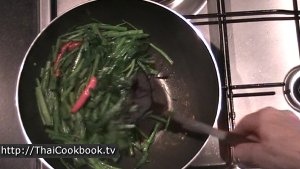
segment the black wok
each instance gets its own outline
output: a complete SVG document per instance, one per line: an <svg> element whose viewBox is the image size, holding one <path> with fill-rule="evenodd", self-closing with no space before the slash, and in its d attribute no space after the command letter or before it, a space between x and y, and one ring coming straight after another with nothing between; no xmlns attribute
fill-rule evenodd
<svg viewBox="0 0 300 169"><path fill-rule="evenodd" d="M168 99L168 108L178 112L183 113L200 121L213 125L219 111L221 99L219 74L212 54L195 28L180 16L174 12L155 3L143 1L127 0L98 0L80 6L66 13L52 22L35 40L26 54L19 77L17 103L21 119L20 120L24 128L24 133L28 138L28 142L45 144L46 143L52 143L45 132L38 111L34 92L35 86L35 80L38 76L41 68L45 63L51 50L51 46L55 43L58 36L66 32L72 27L85 24L91 22L91 18L97 19L105 23L114 24L118 24L125 20L131 23L151 35L151 41L165 51L174 61L174 65L171 66L163 64L158 60L158 65L162 72L166 72L171 76L166 80L160 80L159 83ZM162 137L156 141L150 150L151 154L149 158L151 162L142 168L149 168L161 169L170 168L181 168L188 165L208 139L208 135L180 134L181 130L174 127L172 132ZM54 168L61 168L60 160L52 159L45 160ZM125 158L121 162L122 168L133 168L132 161Z"/></svg>

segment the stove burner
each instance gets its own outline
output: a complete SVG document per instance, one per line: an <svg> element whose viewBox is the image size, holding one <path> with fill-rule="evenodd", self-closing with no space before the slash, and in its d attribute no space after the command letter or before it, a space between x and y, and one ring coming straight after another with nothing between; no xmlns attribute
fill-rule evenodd
<svg viewBox="0 0 300 169"><path fill-rule="evenodd" d="M285 95L284 95L286 100L292 108L299 112L300 112L300 66L296 66L298 67L293 68L287 75L285 79L285 85L283 89Z"/></svg>

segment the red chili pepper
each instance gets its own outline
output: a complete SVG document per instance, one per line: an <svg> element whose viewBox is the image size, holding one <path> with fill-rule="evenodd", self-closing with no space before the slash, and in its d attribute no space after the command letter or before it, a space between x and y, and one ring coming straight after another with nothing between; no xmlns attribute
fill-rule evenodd
<svg viewBox="0 0 300 169"><path fill-rule="evenodd" d="M95 76L92 76L87 85L81 94L79 98L73 106L71 110L72 113L74 113L78 111L85 103L90 96L90 89L94 89L96 86L97 80Z"/></svg>
<svg viewBox="0 0 300 169"><path fill-rule="evenodd" d="M81 42L79 41L73 41L73 42L69 44L68 51L72 51L73 50L81 45Z"/></svg>
<svg viewBox="0 0 300 169"><path fill-rule="evenodd" d="M61 47L61 48L54 62L54 66L55 68L54 73L57 78L60 74L60 71L58 67L58 65L60 61L62 58L62 57L65 53L73 50L81 45L81 42L79 41L70 41L66 43Z"/></svg>

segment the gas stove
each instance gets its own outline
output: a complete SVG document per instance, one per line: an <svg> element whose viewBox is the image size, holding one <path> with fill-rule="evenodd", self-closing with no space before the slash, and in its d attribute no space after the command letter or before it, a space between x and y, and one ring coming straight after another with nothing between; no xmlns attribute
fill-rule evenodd
<svg viewBox="0 0 300 169"><path fill-rule="evenodd" d="M197 27L203 34L205 39L211 46L221 72L224 97L223 102L223 108L213 127L225 130L233 130L235 125L246 115L266 106L272 106L279 109L287 109L298 115L300 108L299 80L300 74L300 56L299 47L300 37L298 0L255 0L249 1L229 0L154 0L181 14ZM47 26L54 18L75 7L91 0L39 0L37 5L29 9L37 9L37 16L32 15L33 28L29 29L32 36L28 39L23 51L19 51L17 56L2 55L10 58L3 58L0 72L4 72L17 63L11 72L14 74L18 72L17 68L21 63L28 43L36 34ZM26 143L21 131L20 126L16 125L11 128L7 128L7 124L14 122L17 124L17 117L14 105L9 103L15 101L13 97L6 97L15 94L15 88L9 88L2 83L0 83L0 97L8 99L0 101L0 112L1 120L0 133L9 137L0 139L0 143ZM216 138L210 137L190 168L234 168L232 161L232 148L219 142ZM0 159L0 163L6 168L48 168L35 159L18 159L16 163L11 159ZM18 75L8 77L5 73L0 73L1 82L5 80L9 84L15 84ZM0 50L4 51L3 45ZM13 43L19 40L15 39Z"/></svg>

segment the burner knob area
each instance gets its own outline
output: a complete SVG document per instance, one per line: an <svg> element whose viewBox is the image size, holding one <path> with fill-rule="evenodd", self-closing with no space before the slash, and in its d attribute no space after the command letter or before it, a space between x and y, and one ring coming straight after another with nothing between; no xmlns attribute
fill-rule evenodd
<svg viewBox="0 0 300 169"><path fill-rule="evenodd" d="M286 100L292 108L299 112L300 112L300 66L296 66L298 67L293 68L287 75L284 82L285 82L284 88L283 89L284 95Z"/></svg>

